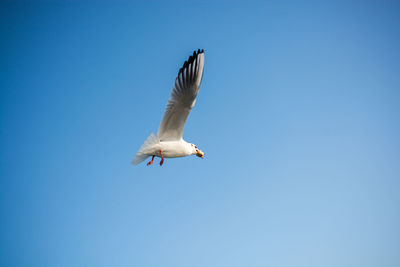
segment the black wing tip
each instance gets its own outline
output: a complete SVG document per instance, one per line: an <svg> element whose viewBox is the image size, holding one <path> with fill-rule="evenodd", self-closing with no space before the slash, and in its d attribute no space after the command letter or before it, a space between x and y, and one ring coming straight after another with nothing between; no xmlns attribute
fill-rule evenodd
<svg viewBox="0 0 400 267"><path fill-rule="evenodd" d="M197 56L200 54L203 54L204 53L204 49L198 49L196 52L196 49L193 53L193 55L191 55L187 61L185 61L183 65L180 69L178 74L182 72L189 64L193 63L194 59L198 57Z"/></svg>

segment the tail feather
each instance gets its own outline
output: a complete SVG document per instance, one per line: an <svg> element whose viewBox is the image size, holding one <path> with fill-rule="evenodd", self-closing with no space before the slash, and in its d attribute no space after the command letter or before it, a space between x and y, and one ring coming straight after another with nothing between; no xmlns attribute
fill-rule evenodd
<svg viewBox="0 0 400 267"><path fill-rule="evenodd" d="M158 143L159 143L159 139L157 135L153 133L145 140L145 141L139 150L131 163L132 165L136 165L140 163L150 156L151 154L152 146Z"/></svg>

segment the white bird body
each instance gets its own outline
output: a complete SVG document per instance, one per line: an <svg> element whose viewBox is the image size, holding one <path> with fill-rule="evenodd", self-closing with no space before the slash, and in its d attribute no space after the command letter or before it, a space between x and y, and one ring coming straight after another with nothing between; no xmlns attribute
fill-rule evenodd
<svg viewBox="0 0 400 267"><path fill-rule="evenodd" d="M145 160L147 157L152 156L152 160L147 165L152 164L154 157L161 157L160 166L164 163L164 158L170 158L183 157L191 155L196 155L203 158L204 153L198 149L195 145L184 141L182 137L185 123L190 111L195 105L197 95L202 79L204 67L204 50L199 50L193 53L180 69L173 89L157 134L151 134L146 140L139 150L132 162L135 165Z"/></svg>
<svg viewBox="0 0 400 267"><path fill-rule="evenodd" d="M170 158L185 157L187 156L196 154L196 151L191 144L182 139L178 141L166 141L157 143L150 147L149 148L148 154L150 155L154 155L158 157L161 157L160 149L162 152L162 154L164 158Z"/></svg>
<svg viewBox="0 0 400 267"><path fill-rule="evenodd" d="M168 158L185 157L187 156L196 154L196 152L192 147L190 143L188 143L182 139L183 140L177 141L170 141L160 142L160 149L158 149L162 151L164 157ZM158 152L156 155L160 157L161 156Z"/></svg>

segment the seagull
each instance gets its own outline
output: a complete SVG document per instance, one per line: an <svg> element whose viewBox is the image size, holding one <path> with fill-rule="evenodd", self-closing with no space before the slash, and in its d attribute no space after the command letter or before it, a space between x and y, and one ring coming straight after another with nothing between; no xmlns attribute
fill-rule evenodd
<svg viewBox="0 0 400 267"><path fill-rule="evenodd" d="M137 165L151 156L153 158L146 165L151 165L155 157L161 157L160 166L164 164L164 158L170 158L185 157L191 155L195 155L203 159L204 154L196 145L186 142L183 138L183 131L186 120L192 108L194 107L202 79L204 67L204 50L197 49L189 58L180 69L176 78L175 83L160 125L157 134L152 133L146 140L140 148L133 160L131 165Z"/></svg>

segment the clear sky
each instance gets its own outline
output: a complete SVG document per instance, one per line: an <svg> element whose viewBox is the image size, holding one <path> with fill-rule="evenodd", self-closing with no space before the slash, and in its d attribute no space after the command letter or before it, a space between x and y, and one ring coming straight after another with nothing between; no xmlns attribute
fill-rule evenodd
<svg viewBox="0 0 400 267"><path fill-rule="evenodd" d="M400 3L393 1L275 1L250 2L198 1L122 2L114 4L73 1L2 1L0 5L0 124L0 265L54 267L89 266L221 267L225 266L384 267L400 267ZM194 157L166 160L163 166L143 164L133 167L129 164L148 134L157 131L178 70L190 54L197 48L205 49L205 70L196 105L187 122L184 137L205 152L205 159Z"/></svg>

